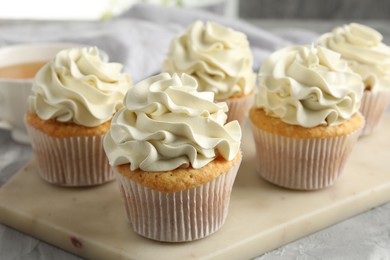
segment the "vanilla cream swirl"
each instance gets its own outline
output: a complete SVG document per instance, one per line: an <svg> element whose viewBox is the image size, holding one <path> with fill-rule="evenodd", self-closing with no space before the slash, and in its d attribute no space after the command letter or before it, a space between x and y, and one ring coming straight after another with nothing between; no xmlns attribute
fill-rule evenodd
<svg viewBox="0 0 390 260"><path fill-rule="evenodd" d="M306 127L314 127L320 125L337 125L351 118L359 109L361 99L363 92L363 84L360 76L349 69L346 62L340 59L340 54L327 49L323 47L297 46L285 48L271 54L260 68L259 77L259 88L256 100L256 106L264 109L268 115L279 118L286 123Z"/></svg>
<svg viewBox="0 0 390 260"><path fill-rule="evenodd" d="M47 63L37 74L34 80L32 89L34 94L29 99L29 103L30 111L37 114L41 119L45 120L54 119L61 122L70 122L89 127L94 127L110 120L115 112L122 107L124 95L131 85L131 79L129 75L121 73L122 65L118 63L107 63L102 60L96 47L84 47L82 48L71 48L60 51L53 60Z"/></svg>
<svg viewBox="0 0 390 260"><path fill-rule="evenodd" d="M144 171L166 171L173 170L179 167L187 167L200 168L216 158L217 156L221 156L227 160L232 160L240 150L241 130L237 120L225 124L227 107L226 102L214 103L214 94L210 92L197 92L197 80L183 73L180 78L176 73L172 77L167 73L163 73L140 82L130 89L125 98L125 107L116 113L112 121L111 127L104 140L104 148L111 165L118 165L130 163L130 169L134 170L139 168Z"/></svg>
<svg viewBox="0 0 390 260"><path fill-rule="evenodd" d="M169 52L163 66L163 71L171 73L185 73L195 77L199 84L199 91L209 91L214 92L216 100L224 100L236 96L246 95L253 92L256 76L252 69L253 59L246 35L212 22L208 22L204 25L202 21L197 21L189 26L185 33L180 36L175 38L171 43Z"/></svg>
<svg viewBox="0 0 390 260"><path fill-rule="evenodd" d="M326 47L341 54L343 59L347 60L352 70L361 75L364 81L365 85L373 90L382 89L386 89L390 90L390 48L382 42L383 37L379 32L369 27L359 24L353 23L345 26L335 28L331 33L327 33L321 36L318 41L318 44Z"/></svg>

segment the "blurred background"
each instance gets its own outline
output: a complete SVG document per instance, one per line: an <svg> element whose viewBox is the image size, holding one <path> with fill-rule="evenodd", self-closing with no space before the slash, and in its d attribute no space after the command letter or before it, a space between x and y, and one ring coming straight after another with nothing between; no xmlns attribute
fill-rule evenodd
<svg viewBox="0 0 390 260"><path fill-rule="evenodd" d="M366 24L380 31L385 37L384 42L390 42L387 38L390 37L390 28L388 24L390 16L390 1L386 0L263 0L33 0L0 1L0 20L26 20L108 20L124 14L133 6L140 3L152 4L161 6L203 9L231 19L242 19L265 29L272 29L284 27L300 28L323 33L338 25L352 21Z"/></svg>
<svg viewBox="0 0 390 260"><path fill-rule="evenodd" d="M119 15L127 10L133 5L139 3L148 3L165 6L175 6L208 9L209 10L232 18L257 19L370 19L389 19L390 15L390 1L386 0L330 0L326 1L320 0L215 0L61 0L15 0L11 1L1 1L0 6L0 19L39 19L62 20L74 19L79 20L92 20L107 19Z"/></svg>

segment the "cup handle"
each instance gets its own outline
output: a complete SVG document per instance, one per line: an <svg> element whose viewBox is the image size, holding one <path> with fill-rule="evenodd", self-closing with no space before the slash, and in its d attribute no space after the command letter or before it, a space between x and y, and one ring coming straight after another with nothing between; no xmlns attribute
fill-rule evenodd
<svg viewBox="0 0 390 260"><path fill-rule="evenodd" d="M0 129L10 130L12 127L4 118L4 107L5 99L4 95L3 95L0 90Z"/></svg>

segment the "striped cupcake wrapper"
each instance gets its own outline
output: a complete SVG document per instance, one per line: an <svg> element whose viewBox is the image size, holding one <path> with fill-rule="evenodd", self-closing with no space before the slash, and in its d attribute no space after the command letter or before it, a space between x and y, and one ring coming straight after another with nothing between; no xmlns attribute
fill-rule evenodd
<svg viewBox="0 0 390 260"><path fill-rule="evenodd" d="M244 127L248 114L249 111L253 104L254 99L254 95L253 93L240 98L233 98L225 100L228 106L229 110L227 113L228 117L226 122L231 122L229 121L237 120L242 128Z"/></svg>
<svg viewBox="0 0 390 260"><path fill-rule="evenodd" d="M140 235L154 240L166 242L181 242L197 240L208 236L219 230L224 223L227 217L232 187L241 161L241 158L228 172L207 183L191 189L174 192L161 192L146 187L122 175L114 169L115 174L117 178L124 203L127 217L132 226L133 230Z"/></svg>
<svg viewBox="0 0 390 260"><path fill-rule="evenodd" d="M378 128L382 120L385 113L387 107L390 101L390 91L378 91L380 92L365 91L361 103L360 111L365 118L366 123L364 127L362 132L362 136L366 136L372 134L373 131Z"/></svg>
<svg viewBox="0 0 390 260"><path fill-rule="evenodd" d="M315 190L325 188L334 184L341 174L353 147L361 133L362 127L344 136L339 136L327 138L321 138L299 139L281 136L270 133L258 128L252 124L252 130L256 147L256 161L257 171L260 176L266 180L276 185L287 188L301 190Z"/></svg>
<svg viewBox="0 0 390 260"><path fill-rule="evenodd" d="M38 167L40 176L46 181L53 184L63 186L71 186L76 187L97 185L105 183L114 179L114 175L103 149L103 136L88 136L66 137L52 137L38 130L26 123L27 130L30 138L32 147Z"/></svg>

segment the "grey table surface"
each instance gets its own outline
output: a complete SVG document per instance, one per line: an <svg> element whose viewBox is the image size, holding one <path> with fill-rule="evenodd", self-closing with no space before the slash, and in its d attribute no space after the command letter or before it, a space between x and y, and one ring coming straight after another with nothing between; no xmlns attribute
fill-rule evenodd
<svg viewBox="0 0 390 260"><path fill-rule="evenodd" d="M338 259L373 259L390 260L390 202L344 221L305 237L260 256L256 257L256 259ZM55 247L45 242L33 238L7 226L0 224L0 259L81 259L79 257ZM0 186L7 182L11 176L32 158L32 151L30 146L16 143L12 140L9 131L0 130ZM331 21L309 20L304 21L290 20L257 20L250 20L250 22L265 29L276 31L280 28L290 27L307 29L321 33L328 31L336 25L339 25L347 21ZM381 31L384 36L385 42L390 43L390 21L365 21L365 23Z"/></svg>

